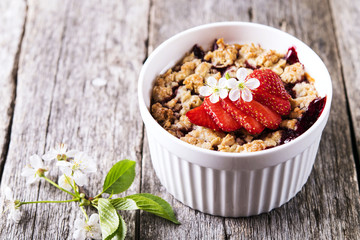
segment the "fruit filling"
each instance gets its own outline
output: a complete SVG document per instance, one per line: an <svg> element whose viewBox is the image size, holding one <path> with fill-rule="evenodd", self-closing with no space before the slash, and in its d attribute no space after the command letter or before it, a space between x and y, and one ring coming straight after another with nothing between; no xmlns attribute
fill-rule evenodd
<svg viewBox="0 0 360 240"><path fill-rule="evenodd" d="M258 45L252 44L226 44L223 39L217 39L210 50L206 52L196 44L187 55L175 66L157 77L152 92L151 112L156 121L170 133L188 143L207 149L228 152L249 152L258 151L277 146L293 140L312 126L320 115L325 104L326 98L320 98L314 86L314 80L305 72L304 67L299 60L295 47L290 47L285 54L272 50L267 50Z"/></svg>

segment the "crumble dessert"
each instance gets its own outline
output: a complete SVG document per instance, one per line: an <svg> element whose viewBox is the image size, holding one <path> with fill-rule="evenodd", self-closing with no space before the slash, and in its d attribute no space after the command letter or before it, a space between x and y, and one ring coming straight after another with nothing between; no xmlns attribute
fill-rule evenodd
<svg viewBox="0 0 360 240"><path fill-rule="evenodd" d="M325 104L326 98L320 98L314 86L314 80L305 71L303 65L299 62L295 48L291 47L285 55L276 51L264 49L260 45L250 44L226 44L223 39L217 39L210 50L206 52L196 44L189 53L174 67L157 77L152 91L151 108L151 113L154 118L163 128L176 137L190 144L207 149L228 152L252 152L274 147L290 141L303 133L314 123L320 114Z"/></svg>

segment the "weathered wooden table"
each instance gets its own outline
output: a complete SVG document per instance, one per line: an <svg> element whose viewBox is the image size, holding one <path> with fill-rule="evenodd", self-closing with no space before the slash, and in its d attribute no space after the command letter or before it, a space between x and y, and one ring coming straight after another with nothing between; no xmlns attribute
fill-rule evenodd
<svg viewBox="0 0 360 240"><path fill-rule="evenodd" d="M135 182L126 193L148 192L162 197L171 203L182 225L176 225L145 212L122 212L128 227L128 239L360 239L360 201L356 165L359 170L360 132L360 72L357 66L360 62L360 0L314 0L238 1L234 0L200 1L181 0L171 1L149 0L89 1L47 0L1 0L0 5L0 163L1 189L9 185L20 200L66 199L66 196L43 182L29 188L20 173L30 155L37 153L42 154L61 140L74 148L85 150L96 159L99 171L91 179L86 191L94 195L101 187L106 171L118 160L128 158L137 161ZM177 201L160 185L151 164L144 128L137 105L137 80L142 63L156 46L169 37L185 29L201 24L225 20L248 21L274 26L298 37L314 49L326 63L333 81L334 93L331 116L323 134L315 165L308 181L300 193L287 204L266 214L247 218L224 218L207 215L189 208ZM28 205L24 207L25 215L19 225L11 223L3 215L0 219L0 239L72 239L74 219L82 214L71 203L59 205ZM98 86L92 82L96 77L106 81L105 86Z"/></svg>

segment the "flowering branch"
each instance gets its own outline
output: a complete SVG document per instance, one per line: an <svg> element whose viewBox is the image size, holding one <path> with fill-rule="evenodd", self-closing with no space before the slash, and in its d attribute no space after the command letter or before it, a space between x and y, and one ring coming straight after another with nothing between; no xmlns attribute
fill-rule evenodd
<svg viewBox="0 0 360 240"><path fill-rule="evenodd" d="M19 206L27 204L45 203L63 203L74 202L79 201L79 198L75 198L77 199L62 200L56 201L35 201L25 202L21 202L20 201Z"/></svg>
<svg viewBox="0 0 360 240"><path fill-rule="evenodd" d="M61 187L57 184L48 178L44 176L43 179L44 179L48 182L62 191L63 191L73 196L74 197L78 197L78 194L76 194L72 193L65 189Z"/></svg>
<svg viewBox="0 0 360 240"><path fill-rule="evenodd" d="M119 213L118 210L132 210L141 209L171 221L174 223L179 224L170 205L166 201L159 197L146 193L135 194L121 198L113 198L114 194L118 194L127 190L135 179L135 161L127 160L126 159L118 162L111 168L105 178L102 191L94 197L89 197L84 194L79 192L79 187L84 185L88 182L87 174L96 172L96 164L86 153L75 150L68 150L66 144L61 144L41 157L37 155L32 155L29 160L30 163L23 169L21 175L27 178L27 184L32 184L37 182L42 178L58 189L72 196L72 199L63 200L21 201L13 197L12 191L9 187L5 187L1 196L1 205L0 209L4 209L2 214L8 211L9 213L8 218L18 223L21 219L22 214L20 206L30 204L57 203L66 203L73 202L77 203L82 213L84 214L85 220L80 219L76 219L74 225L76 229L73 235L74 239L85 239L89 238L98 239L124 239L126 235L126 224ZM57 184L47 177L49 167L45 166L43 160L49 163L54 160L63 173L59 178ZM86 206L90 206L96 209L99 214L93 214L89 217L85 209ZM107 198L103 198L103 194L110 194Z"/></svg>

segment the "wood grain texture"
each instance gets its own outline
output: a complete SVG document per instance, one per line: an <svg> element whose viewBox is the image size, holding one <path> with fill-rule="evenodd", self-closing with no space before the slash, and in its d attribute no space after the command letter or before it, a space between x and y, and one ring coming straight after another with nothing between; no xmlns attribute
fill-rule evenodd
<svg viewBox="0 0 360 240"><path fill-rule="evenodd" d="M360 63L360 49L359 45L360 39L360 31L358 25L360 18L360 1L351 1L347 0L343 1L336 1L330 0L334 24L341 60L342 72L346 87L347 95L347 99L349 103L349 109L351 113L353 129L356 139L354 139L358 155L360 152L360 98L359 94L360 90L360 72L357 63ZM360 158L355 160L360 164Z"/></svg>
<svg viewBox="0 0 360 240"><path fill-rule="evenodd" d="M230 239L244 239L248 238L267 239L277 238L282 239L360 239L360 232L357 227L360 221L359 211L360 207L356 173L353 153L351 147L350 130L348 124L349 119L346 110L346 102L336 41L336 37L333 29L329 5L323 1L282 1L275 5L264 0L260 5L253 5L254 21L283 29L301 39L313 49L323 60L327 66L332 78L334 89L331 115L324 131L317 157L313 170L306 185L298 195L282 207L267 214L245 219L226 219L226 231ZM262 14L264 9L272 9L278 14L266 15Z"/></svg>
<svg viewBox="0 0 360 240"><path fill-rule="evenodd" d="M13 189L16 198L24 201L35 200L38 198L39 191L41 183L30 188L25 185L25 179L20 176L21 170L25 165L30 155L34 153L43 153L45 145L47 124L51 101L51 94L56 73L57 60L59 56L62 36L63 25L63 21L65 14L66 4L60 4L48 5L46 1L28 1L28 7L26 29L22 45L22 50L20 54L17 84L17 96L14 114L8 155L5 165L1 183L2 187L9 186ZM27 205L23 207L24 213L22 220L18 226L9 221L0 221L0 238L7 239L31 239L34 233L33 229L36 221L35 213L37 208L37 205ZM58 26L54 29L52 26ZM42 46L37 48L33 46Z"/></svg>
<svg viewBox="0 0 360 240"><path fill-rule="evenodd" d="M252 12L251 3L248 1L240 1L232 0L228 1L224 0L218 1L208 1L204 2L200 1L190 1L186 0L170 1L153 0L151 10L150 8L149 43L149 53L164 41L177 33L178 33L189 28L208 23L222 21L250 21L252 17Z"/></svg>
<svg viewBox="0 0 360 240"><path fill-rule="evenodd" d="M360 232L357 228L359 221L359 196L353 155L351 145L350 132L346 110L346 102L342 80L339 59L329 5L323 1L271 1L243 2L219 1L205 4L192 1L179 1L166 3L158 1L154 1L151 9L149 47L150 52L163 41L176 33L193 26L209 22L231 20L252 21L276 27L296 36L312 47L325 62L331 74L335 86L332 113L324 133L314 169L308 182L300 193L286 205L267 214L248 218L224 218L225 234L216 238L237 239L327 239L336 238L356 239L360 237ZM211 239L215 233L221 234L220 219L194 211L179 203L167 194L164 195L162 187L154 184L161 184L154 180L153 173L145 172L148 167L148 155L145 142L143 165L143 180L142 191L150 190L154 191L168 199L175 207L179 219L183 224L179 227L160 223L144 212L141 216L141 234L152 239L165 239L174 237L196 239L200 236ZM193 231L194 227L193 222L202 220L203 228L197 226L194 234L186 235L189 231ZM263 11L270 8L272 11ZM144 229L152 229L146 232Z"/></svg>
<svg viewBox="0 0 360 240"><path fill-rule="evenodd" d="M3 177L4 184L15 187L16 196L23 200L67 199L69 198L44 182L28 188L19 173L30 155L35 152L42 153L59 142L65 142L74 148L88 152L98 162L98 172L92 175L84 190L89 196L93 196L101 190L105 174L116 161L126 158L138 160L136 172L139 173L141 167L142 125L136 99L137 74L145 57L145 41L147 37L147 23L148 1L105 1L101 3L93 1L51 1L39 1L29 2L28 22L20 62L17 99L9 154ZM21 239L71 239L74 230L73 225L75 218L82 216L80 211L74 204L27 206L25 216L18 227L6 221L1 222L0 238ZM123 212L123 216L128 225L128 238L134 238L136 212ZM134 183L125 194L140 192L140 173ZM99 87L93 79L99 79L106 84ZM56 179L58 172L55 170L50 173L51 178Z"/></svg>
<svg viewBox="0 0 360 240"><path fill-rule="evenodd" d="M90 196L95 195L101 188L106 172L118 160L126 158L138 161L135 182L125 194L148 192L162 197L172 205L181 225L177 225L145 212L121 212L128 225L128 239L360 239L360 199L350 134L349 122L353 122L358 152L360 147L359 74L356 67L360 52L358 45L360 40L358 22L360 15L359 4L349 0L341 1L306 0L248 1L191 1L129 0L119 1L33 0L26 2L18 0L0 1L0 66L0 166L7 155L0 187L11 186L17 198L24 200L64 200L69 198L44 182L28 187L20 174L30 155L34 153L42 154L59 142L65 142L73 148L86 151L97 161L99 171L90 177L89 184L82 190ZM317 52L327 65L333 81L334 93L331 115L324 132L312 174L301 192L287 204L266 214L247 218L222 218L201 213L184 205L172 197L160 183L152 167L147 141L138 109L136 93L137 79L143 61L149 53L166 39L179 32L194 26L211 22L232 20L257 22L279 28L301 39ZM4 218L0 218L0 239L72 239L74 220L82 215L75 204L57 205L25 205L23 219L17 226ZM7 136L13 114L9 148L7 152ZM49 177L56 180L58 172L53 169ZM347 110L347 99L351 113L352 121ZM95 78L104 85L96 84Z"/></svg>
<svg viewBox="0 0 360 240"><path fill-rule="evenodd" d="M20 51L22 38L24 30L24 26L26 14L26 3L22 0L17 0L13 1L0 1L0 33L0 91L0 164L0 168L2 168L4 162L7 154L11 124L11 120L13 113L16 95L16 83L18 63L18 59ZM17 18L13 19L15 15Z"/></svg>

